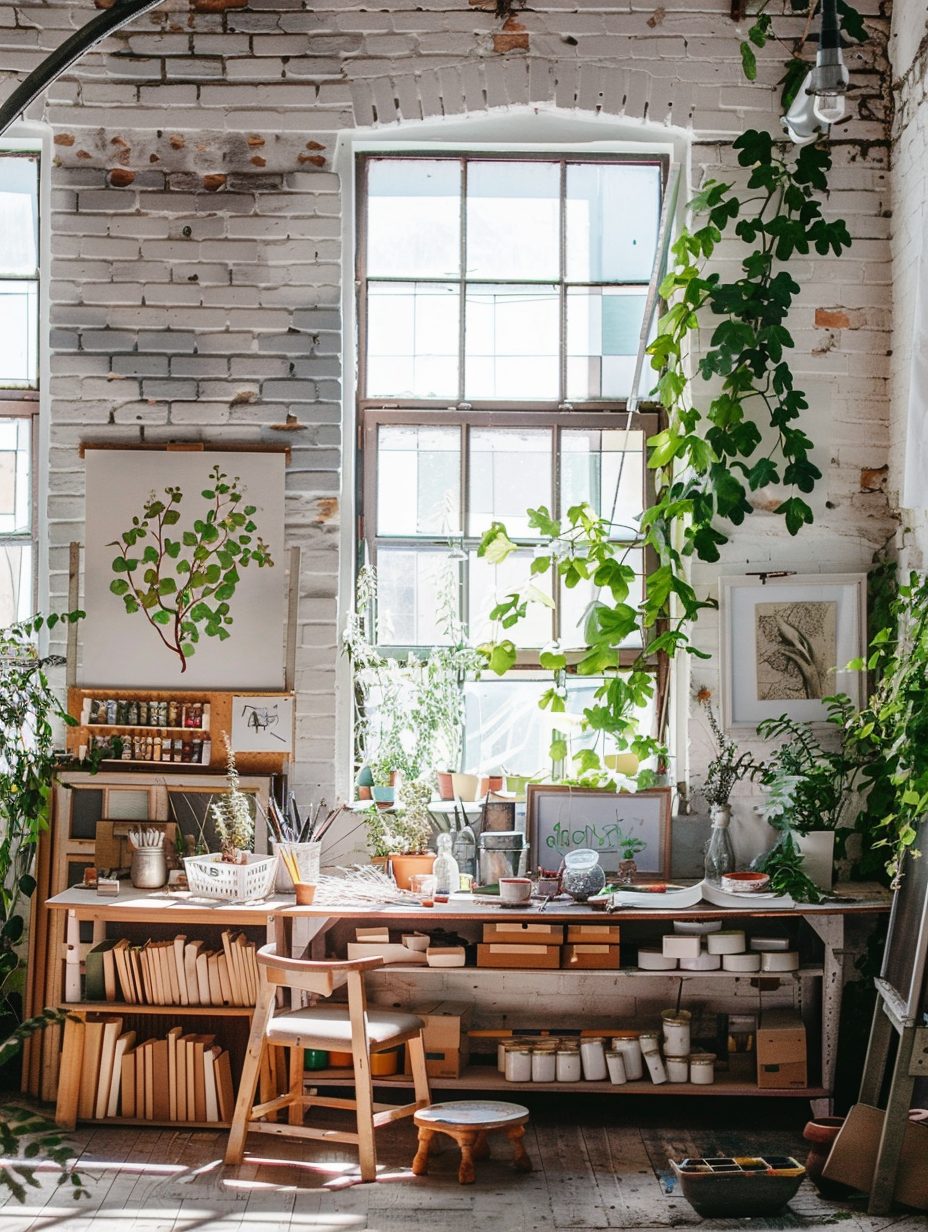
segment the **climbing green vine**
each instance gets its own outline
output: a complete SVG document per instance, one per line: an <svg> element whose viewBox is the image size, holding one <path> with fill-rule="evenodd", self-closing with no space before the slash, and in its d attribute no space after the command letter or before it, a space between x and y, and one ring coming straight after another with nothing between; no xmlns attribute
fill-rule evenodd
<svg viewBox="0 0 928 1232"><path fill-rule="evenodd" d="M796 422L808 405L804 393L796 387L786 354L795 344L785 322L800 287L783 264L811 252L840 255L852 242L843 220L826 221L816 194L826 190L831 155L818 145L804 146L792 160L768 133L749 130L733 142L740 166L750 169L746 196L731 183L709 180L689 205L703 225L683 231L673 247L675 266L662 285L661 293L671 304L649 349L652 366L660 372L656 395L668 414L668 427L651 439L650 465L658 475L659 500L644 516L652 545L665 554L677 551L672 542L673 527L686 517L679 551L714 562L728 537L718 521L739 525L753 509L749 494L779 484L793 491L787 498L772 503L792 535L814 518L806 497L822 475L809 456L813 444ZM702 380L721 382L704 415L696 408L688 366L692 334L708 319L714 323L709 348L697 365ZM732 222L736 236L749 246L737 278L727 280L705 268Z"/></svg>

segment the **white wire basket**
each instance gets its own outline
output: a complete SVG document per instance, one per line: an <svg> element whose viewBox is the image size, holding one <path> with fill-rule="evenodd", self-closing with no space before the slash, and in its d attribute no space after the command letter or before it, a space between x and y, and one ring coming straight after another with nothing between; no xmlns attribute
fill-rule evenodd
<svg viewBox="0 0 928 1232"><path fill-rule="evenodd" d="M235 864L222 861L220 852L184 858L189 888L194 895L233 901L247 901L265 898L272 893L276 876L278 859L276 855L266 856L247 853L247 864Z"/></svg>

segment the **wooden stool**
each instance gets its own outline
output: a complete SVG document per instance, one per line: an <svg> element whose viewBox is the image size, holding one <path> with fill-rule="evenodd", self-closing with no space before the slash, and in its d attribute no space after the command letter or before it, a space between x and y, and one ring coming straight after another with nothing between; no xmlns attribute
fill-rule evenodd
<svg viewBox="0 0 928 1232"><path fill-rule="evenodd" d="M498 1129L504 1131L513 1145L515 1171L532 1172L532 1163L523 1145L524 1127L529 1118L529 1109L513 1103L477 1100L465 1100L438 1104L416 1111L413 1118L418 1128L418 1150L412 1165L414 1175L427 1175L430 1144L436 1133L446 1134L457 1142L461 1150L461 1161L458 1179L461 1184L473 1183L475 1179L474 1160L490 1157L487 1134Z"/></svg>

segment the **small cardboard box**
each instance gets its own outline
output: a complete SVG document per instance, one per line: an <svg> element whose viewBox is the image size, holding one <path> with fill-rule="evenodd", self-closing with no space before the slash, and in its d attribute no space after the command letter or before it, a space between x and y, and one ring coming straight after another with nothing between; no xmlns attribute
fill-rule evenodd
<svg viewBox="0 0 928 1232"><path fill-rule="evenodd" d="M544 968L555 969L560 967L561 945L531 944L523 944L504 942L478 944L477 966L518 969L533 969Z"/></svg>
<svg viewBox="0 0 928 1232"><path fill-rule="evenodd" d="M600 943L569 943L564 946L562 966L566 968L581 969L618 969L620 965L620 946Z"/></svg>
<svg viewBox="0 0 928 1232"><path fill-rule="evenodd" d="M807 1086L806 1039L805 1028L797 1011L785 1009L765 1010L756 1036L757 1082L759 1088L802 1088Z"/></svg>
<svg viewBox="0 0 928 1232"><path fill-rule="evenodd" d="M852 1107L834 1142L823 1171L825 1178L845 1183L866 1193L871 1189L884 1118L884 1111L862 1103ZM896 1202L922 1210L928 1209L928 1126L909 1122L905 1126L901 1157L897 1170L893 1197Z"/></svg>
<svg viewBox="0 0 928 1232"><path fill-rule="evenodd" d="M433 1001L415 1007L410 1011L424 1020L423 1038L429 1077L459 1078L469 1059L470 1051L470 1041L467 1031L471 1018L472 1007L467 1003L448 1001ZM411 1073L411 1065L407 1046L405 1065L406 1073Z"/></svg>
<svg viewBox="0 0 928 1232"><path fill-rule="evenodd" d="M349 960L378 956L382 957L385 965L400 964L427 965L426 953L421 951L414 951L401 944L385 942L347 942L347 956Z"/></svg>
<svg viewBox="0 0 928 1232"><path fill-rule="evenodd" d="M567 925L566 942L571 943L596 943L616 946L620 945L620 924L606 924L597 922L588 924L584 923L572 923Z"/></svg>
<svg viewBox="0 0 928 1232"><path fill-rule="evenodd" d="M550 944L560 945L563 941L564 925L524 921L496 921L483 924L483 942L516 942Z"/></svg>

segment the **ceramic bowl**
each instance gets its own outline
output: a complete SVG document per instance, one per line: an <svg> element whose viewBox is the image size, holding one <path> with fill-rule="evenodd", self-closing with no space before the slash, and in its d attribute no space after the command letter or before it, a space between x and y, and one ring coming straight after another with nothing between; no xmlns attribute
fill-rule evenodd
<svg viewBox="0 0 928 1232"><path fill-rule="evenodd" d="M735 872L723 875L721 879L721 890L731 893L757 893L766 890L770 884L770 877L762 872Z"/></svg>

